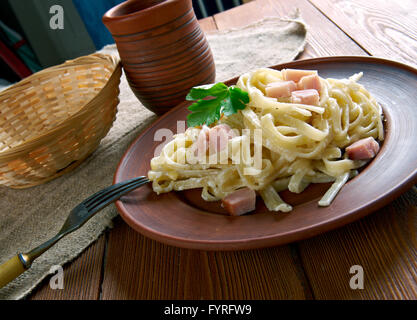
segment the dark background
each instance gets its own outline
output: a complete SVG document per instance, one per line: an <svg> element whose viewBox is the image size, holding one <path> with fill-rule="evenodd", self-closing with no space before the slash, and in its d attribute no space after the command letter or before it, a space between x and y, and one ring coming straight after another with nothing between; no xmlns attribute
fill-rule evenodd
<svg viewBox="0 0 417 320"><path fill-rule="evenodd" d="M101 49L105 45L114 43L113 39L101 20L104 13L111 8L125 0L1 0L0 5L0 21L9 28L18 33L23 39L17 43L11 40L9 35L0 27L0 40L10 51L1 50L0 59L0 86L16 82L29 74L16 72L17 65L10 63L10 55L14 55L23 68L27 67L33 73L47 67L62 63L66 60L91 53ZM198 19L213 15L223 10L242 4L243 0L193 0L193 6ZM61 5L64 9L64 30L50 30L49 21L53 15L48 12L52 5ZM17 48L24 45L26 54L21 53L23 48Z"/></svg>

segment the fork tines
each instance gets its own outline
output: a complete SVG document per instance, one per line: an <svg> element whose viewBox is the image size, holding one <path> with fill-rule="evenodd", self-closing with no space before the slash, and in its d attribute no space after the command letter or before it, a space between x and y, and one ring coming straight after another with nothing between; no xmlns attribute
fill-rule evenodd
<svg viewBox="0 0 417 320"><path fill-rule="evenodd" d="M98 211L110 203L113 202L125 194L149 182L146 176L140 176L114 185L96 193L88 198L83 202L88 211L92 211L93 210Z"/></svg>

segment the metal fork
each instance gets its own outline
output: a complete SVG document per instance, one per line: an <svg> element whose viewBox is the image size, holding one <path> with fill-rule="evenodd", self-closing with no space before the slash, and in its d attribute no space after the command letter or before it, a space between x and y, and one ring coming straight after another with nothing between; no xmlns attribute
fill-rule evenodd
<svg viewBox="0 0 417 320"><path fill-rule="evenodd" d="M94 194L83 201L72 210L63 225L60 231L52 238L27 253L20 253L4 263L0 266L0 289L25 271L30 268L34 260L55 244L62 238L68 234L78 229L99 211L108 205L114 202L124 195L141 186L142 186L150 181L145 177L142 176L124 181L106 188Z"/></svg>

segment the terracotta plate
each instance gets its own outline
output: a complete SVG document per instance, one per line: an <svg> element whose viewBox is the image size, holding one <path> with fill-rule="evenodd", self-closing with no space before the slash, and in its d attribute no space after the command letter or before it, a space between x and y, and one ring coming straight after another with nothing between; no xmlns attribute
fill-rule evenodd
<svg viewBox="0 0 417 320"><path fill-rule="evenodd" d="M325 208L318 207L317 202L329 185L312 185L300 195L295 196L288 192L282 193L282 197L295 207L291 213L276 213L268 212L260 198L257 202L257 207L255 213L239 217L226 216L218 203L207 203L200 198L200 190L193 190L185 192L173 192L157 196L148 185L134 191L120 200L116 204L122 218L133 228L144 235L167 244L182 247L207 250L235 250L257 248L279 245L307 238L343 226L368 214L387 204L417 182L417 101L415 97L417 86L417 70L396 62L370 57L327 57L293 62L273 67L277 69L286 68L317 69L322 77L345 78L363 70L364 76L360 81L376 98L383 107L386 120L385 125L386 139L377 157L356 177L347 183L330 206ZM160 118L135 140L122 158L114 177L115 183L140 175L147 175L150 161L161 142L154 139L157 130L164 128L177 132L177 120L186 120L188 103L183 103ZM234 83L237 79L231 79L228 84Z"/></svg>

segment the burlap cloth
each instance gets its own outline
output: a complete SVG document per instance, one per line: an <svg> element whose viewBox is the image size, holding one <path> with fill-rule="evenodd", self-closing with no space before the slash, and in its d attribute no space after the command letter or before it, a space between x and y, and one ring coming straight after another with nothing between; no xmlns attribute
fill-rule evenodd
<svg viewBox="0 0 417 320"><path fill-rule="evenodd" d="M120 86L120 102L118 109L117 118L108 134L102 141L98 149L75 170L63 176L45 184L27 189L16 190L0 186L0 264L19 252L26 252L55 235L61 227L71 209L87 197L99 190L112 184L113 175L122 155L137 135L158 117L143 107L132 93L123 74ZM297 11L290 19L268 18L242 28L206 34L215 58L217 77L216 81L224 81L255 68L268 66L293 60L304 48L307 30ZM72 260L101 235L107 228L112 226L112 220L118 213L114 205L110 205L85 224L82 228L64 238L35 261L30 269L0 290L0 299L22 299L43 279L50 273L51 266L64 264ZM100 51L106 53L117 54L116 46L110 45Z"/></svg>

